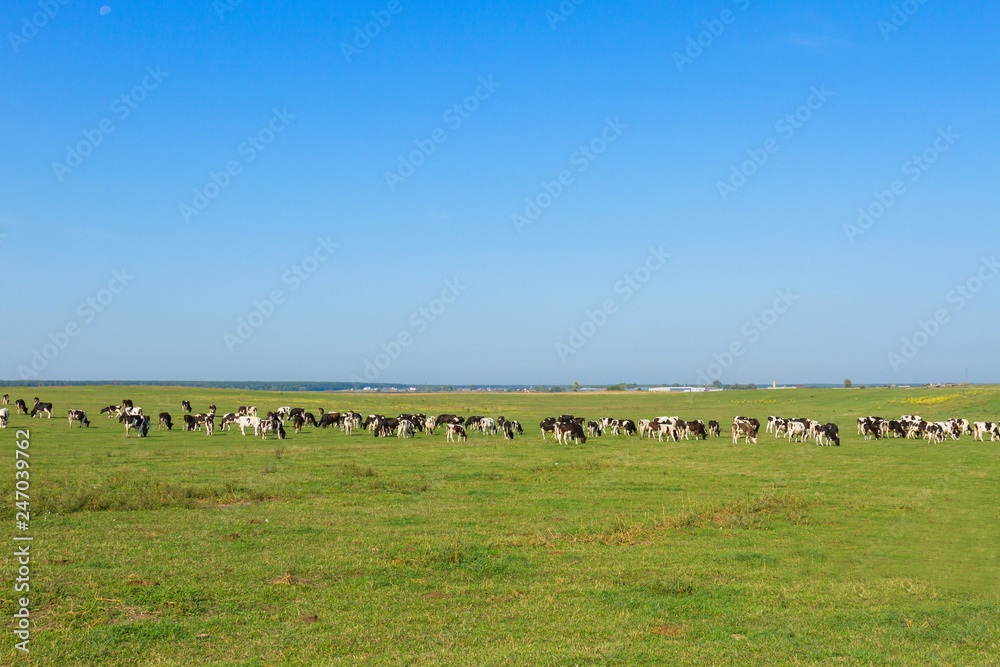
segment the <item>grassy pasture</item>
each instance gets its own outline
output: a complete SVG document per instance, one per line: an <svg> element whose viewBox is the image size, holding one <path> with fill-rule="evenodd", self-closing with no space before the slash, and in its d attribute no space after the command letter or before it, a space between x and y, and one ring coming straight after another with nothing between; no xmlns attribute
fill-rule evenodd
<svg viewBox="0 0 1000 667"><path fill-rule="evenodd" d="M1000 525L997 499L1000 442L863 441L855 432L856 416L918 414L930 419L1000 420L1000 389L992 387L922 390L795 390L666 395L644 393L529 395L516 394L343 395L105 386L6 390L12 399L39 397L56 405L51 421L12 415L11 428L0 432L0 482L7 576L0 597L7 628L0 643L0 663L49 665L648 664L991 665L1000 658ZM125 440L123 428L97 414L102 406L130 397L151 416L167 409L179 422L182 397L201 412L214 402L222 414L248 403L265 410L288 404L310 409L503 415L523 422L527 435L512 442L471 433L468 443L446 443L443 431L406 440L310 429L281 442L228 433L151 432L150 438ZM562 414L640 418L668 414L722 422L723 438L675 443L604 436L566 447L541 439L536 423L545 415ZM15 651L10 619L18 596L13 590L15 431L31 429L31 654ZM840 424L843 447L790 444L762 432L759 444L732 444L728 426L735 414L804 416ZM66 427L67 408L87 409L91 428Z"/></svg>

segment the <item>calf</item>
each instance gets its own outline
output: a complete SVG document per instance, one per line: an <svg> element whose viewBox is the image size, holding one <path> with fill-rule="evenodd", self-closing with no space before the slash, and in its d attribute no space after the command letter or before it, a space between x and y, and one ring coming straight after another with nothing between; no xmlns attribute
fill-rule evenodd
<svg viewBox="0 0 1000 667"><path fill-rule="evenodd" d="M463 425L450 422L446 424L446 441L467 441L467 435Z"/></svg>
<svg viewBox="0 0 1000 667"><path fill-rule="evenodd" d="M818 446L827 446L831 444L837 446L841 445L839 438L839 427L834 423L828 423L816 429L816 441Z"/></svg>
<svg viewBox="0 0 1000 667"><path fill-rule="evenodd" d="M6 408L0 408L0 428L7 428L7 424L9 419L9 410Z"/></svg>
<svg viewBox="0 0 1000 667"><path fill-rule="evenodd" d="M122 414L119 418L119 423L124 423L126 431L126 438L129 439L131 430L137 430L140 438L148 436L150 417L141 415L132 415Z"/></svg>
<svg viewBox="0 0 1000 667"><path fill-rule="evenodd" d="M163 425L164 427L165 425L168 431L172 429L172 419L171 415L167 412L160 412L159 417L158 430L162 430Z"/></svg>
<svg viewBox="0 0 1000 667"><path fill-rule="evenodd" d="M221 418L220 425L219 423L220 430L231 430L232 425L236 423L237 417L236 413L225 413Z"/></svg>
<svg viewBox="0 0 1000 667"><path fill-rule="evenodd" d="M122 413L122 408L118 405L110 405L101 409L100 414L105 414L105 412L110 420L113 417L120 417Z"/></svg>
<svg viewBox="0 0 1000 667"><path fill-rule="evenodd" d="M259 421L260 427L259 429L262 439L266 440L268 434L273 433L280 440L284 440L286 436L286 433L281 420L276 417Z"/></svg>
<svg viewBox="0 0 1000 667"><path fill-rule="evenodd" d="M89 427L90 423L84 410L76 410L70 409L68 412L68 424L71 428L73 421L79 421L82 429L83 426Z"/></svg>
<svg viewBox="0 0 1000 667"><path fill-rule="evenodd" d="M17 414L28 414L28 410L25 401L22 399L15 399L15 407Z"/></svg>
<svg viewBox="0 0 1000 667"><path fill-rule="evenodd" d="M300 414L297 414L291 418L294 433L298 434L305 423L304 417Z"/></svg>
<svg viewBox="0 0 1000 667"><path fill-rule="evenodd" d="M36 396L35 402L30 414L32 418L39 414L44 413L46 414L47 418L51 418L52 414L52 403L44 402L40 402Z"/></svg>
<svg viewBox="0 0 1000 667"><path fill-rule="evenodd" d="M708 427L709 434L719 438L720 435L720 425L718 421L714 420L710 420Z"/></svg>
<svg viewBox="0 0 1000 667"><path fill-rule="evenodd" d="M187 400L182 400L182 411L186 413L190 413L192 412L192 408L191 403Z"/></svg>
<svg viewBox="0 0 1000 667"><path fill-rule="evenodd" d="M733 444L737 444L739 437L743 436L746 444L752 440L755 445L757 442L757 431L749 421L734 421L733 428Z"/></svg>
<svg viewBox="0 0 1000 667"><path fill-rule="evenodd" d="M996 424L989 422L974 422L972 426L973 428L973 436L974 440L983 441L983 435L987 434L991 434L991 443L993 440L993 434Z"/></svg>
<svg viewBox="0 0 1000 667"><path fill-rule="evenodd" d="M563 444L567 444L571 440L575 440L577 444L582 444L586 443L587 437L580 424L574 421L569 423L559 422L558 421L554 429L557 441Z"/></svg>

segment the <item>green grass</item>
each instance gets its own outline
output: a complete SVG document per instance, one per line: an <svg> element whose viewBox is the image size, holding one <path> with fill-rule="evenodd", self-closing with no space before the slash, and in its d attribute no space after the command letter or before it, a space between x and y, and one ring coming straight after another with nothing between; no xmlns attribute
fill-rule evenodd
<svg viewBox="0 0 1000 667"><path fill-rule="evenodd" d="M356 395L254 393L216 390L107 386L8 390L12 399L38 395L56 405L51 421L12 416L11 428L0 432L0 516L7 527L5 572L13 573L15 431L31 428L32 650L28 657L15 650L10 620L0 642L0 664L83 665L619 664L990 665L1000 653L1000 525L998 513L1000 442L887 440L867 443L854 433L856 416L916 413L928 418L1000 419L1000 389L993 387L905 390L793 390L674 395L640 393L533 395L512 394ZM181 398L191 399L197 412L214 402L223 413L244 404L372 411L503 415L523 421L527 435L512 442L472 433L467 443L447 443L443 432L408 440L308 429L281 442L228 433L152 432L147 439L125 438L123 429L97 412L127 396L152 415L168 409L179 422ZM536 423L548 414L641 418L669 414L722 422L723 438L675 443L604 436L566 447L541 439ZM732 444L727 428L734 414L804 416L841 424L842 448L789 443L762 432L758 445ZM0 592L0 610L9 620L19 595L8 577ZM68 429L65 410L87 409L93 427Z"/></svg>

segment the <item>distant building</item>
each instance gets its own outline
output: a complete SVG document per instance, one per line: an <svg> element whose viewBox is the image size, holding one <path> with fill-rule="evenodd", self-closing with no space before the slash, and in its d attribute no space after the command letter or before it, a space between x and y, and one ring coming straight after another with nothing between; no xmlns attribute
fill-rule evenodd
<svg viewBox="0 0 1000 667"><path fill-rule="evenodd" d="M704 387L652 387L647 390L653 392L672 392L679 393L702 392L712 391L716 389L712 388Z"/></svg>

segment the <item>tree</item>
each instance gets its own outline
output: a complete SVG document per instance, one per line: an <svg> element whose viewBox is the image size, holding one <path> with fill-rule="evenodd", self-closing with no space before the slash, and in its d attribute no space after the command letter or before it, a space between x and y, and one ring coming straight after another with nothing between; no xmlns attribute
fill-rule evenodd
<svg viewBox="0 0 1000 667"><path fill-rule="evenodd" d="M715 388L720 389L724 386L723 385L720 380L716 379L711 385Z"/></svg>
<svg viewBox="0 0 1000 667"><path fill-rule="evenodd" d="M625 384L618 384L610 385L606 387L606 391L625 391L626 389Z"/></svg>
<svg viewBox="0 0 1000 667"><path fill-rule="evenodd" d="M579 382L574 382L574 384L572 390L574 392L579 392L580 388Z"/></svg>
<svg viewBox="0 0 1000 667"><path fill-rule="evenodd" d="M852 388L853 384L851 380L849 379L845 379L844 382L844 388Z"/></svg>

